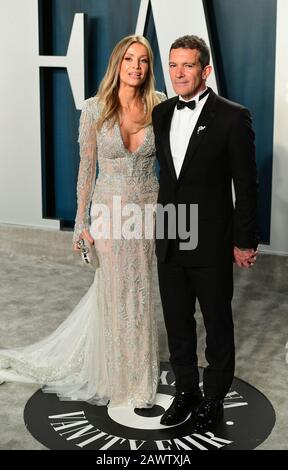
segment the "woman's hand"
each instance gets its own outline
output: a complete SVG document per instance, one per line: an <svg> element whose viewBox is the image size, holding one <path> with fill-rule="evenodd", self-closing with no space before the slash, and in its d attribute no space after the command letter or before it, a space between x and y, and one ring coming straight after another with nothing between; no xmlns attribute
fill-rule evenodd
<svg viewBox="0 0 288 470"><path fill-rule="evenodd" d="M89 230L85 229L81 232L79 239L80 238L86 239L92 244L94 244L94 240L90 234ZM75 251L79 252L80 250L80 249L77 245L77 243L74 243L73 246L73 251Z"/></svg>

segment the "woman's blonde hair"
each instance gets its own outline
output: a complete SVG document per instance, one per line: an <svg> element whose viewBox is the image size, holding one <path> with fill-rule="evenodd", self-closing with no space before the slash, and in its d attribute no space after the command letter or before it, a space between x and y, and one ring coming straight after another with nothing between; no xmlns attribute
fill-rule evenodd
<svg viewBox="0 0 288 470"><path fill-rule="evenodd" d="M146 78L140 90L144 104L145 113L145 117L143 121L143 128L151 123L151 116L154 106L160 102L160 101L155 92L155 80L153 70L153 53L150 45L148 41L145 37L136 35L129 35L131 36L124 37L114 48L111 54L106 72L100 84L96 96L97 96L102 107L99 118L97 121L97 128L100 130L104 122L111 119L111 125L113 125L117 119L117 112L120 106L118 95L119 87L119 81L120 67L124 56L128 48L134 43L139 43L145 46L147 50L148 60L148 70Z"/></svg>

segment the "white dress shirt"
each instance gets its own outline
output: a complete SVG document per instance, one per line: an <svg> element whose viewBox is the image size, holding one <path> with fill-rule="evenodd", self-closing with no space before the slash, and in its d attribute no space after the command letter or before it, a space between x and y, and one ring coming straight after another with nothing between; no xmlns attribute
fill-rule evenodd
<svg viewBox="0 0 288 470"><path fill-rule="evenodd" d="M170 145L175 171L178 179L184 159L189 141L203 107L209 95L208 93L203 99L199 101L199 97L206 91L207 87L189 101L195 101L196 105L194 110L189 109L188 107L178 110L176 105L175 107L171 122L170 133ZM184 101L180 96L179 99Z"/></svg>

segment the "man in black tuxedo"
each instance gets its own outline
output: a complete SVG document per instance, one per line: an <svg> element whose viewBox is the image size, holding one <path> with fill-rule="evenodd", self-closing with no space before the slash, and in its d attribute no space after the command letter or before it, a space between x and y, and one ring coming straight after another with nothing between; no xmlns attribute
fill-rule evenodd
<svg viewBox="0 0 288 470"><path fill-rule="evenodd" d="M218 423L223 415L223 400L232 383L235 363L234 336L231 302L233 293L233 260L240 267L250 268L255 263L257 254L256 220L257 190L254 138L249 111L242 106L216 95L205 83L211 71L209 49L204 41L196 36L185 36L176 40L171 46L169 60L170 76L176 96L154 107L153 121L157 158L160 165L160 184L158 201L156 247L160 291L170 353L170 361L175 375L176 393L172 404L161 418L161 424L169 426L184 421L193 410L197 428L203 428ZM203 381L204 399L199 388L197 353L196 323L194 318L196 297L199 302L206 330L206 357L208 364L204 371ZM172 240L173 221L159 215L159 208L169 204L175 206L178 235ZM179 236L179 227L185 231L197 226L198 221L198 243L189 243ZM190 207L193 203L198 205L198 220L192 217ZM159 225L164 220L163 234L159 237ZM235 188L235 206L232 195L232 180ZM183 204L185 208L185 220L183 220Z"/></svg>

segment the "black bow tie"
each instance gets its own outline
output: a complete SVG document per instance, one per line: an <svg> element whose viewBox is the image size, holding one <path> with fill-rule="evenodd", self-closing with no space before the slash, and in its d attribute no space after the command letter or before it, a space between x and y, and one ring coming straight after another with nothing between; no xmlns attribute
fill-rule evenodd
<svg viewBox="0 0 288 470"><path fill-rule="evenodd" d="M176 105L178 110L185 109L183 108L187 107L192 110L194 110L196 106L196 102L195 100L189 101L178 100L177 104ZM207 95L210 91L210 90L208 87L207 90L199 96L199 101Z"/></svg>
<svg viewBox="0 0 288 470"><path fill-rule="evenodd" d="M186 102L187 101L179 100L177 103L177 109L180 110L186 107L187 107L192 110L194 110L196 106L196 102L195 100Z"/></svg>

